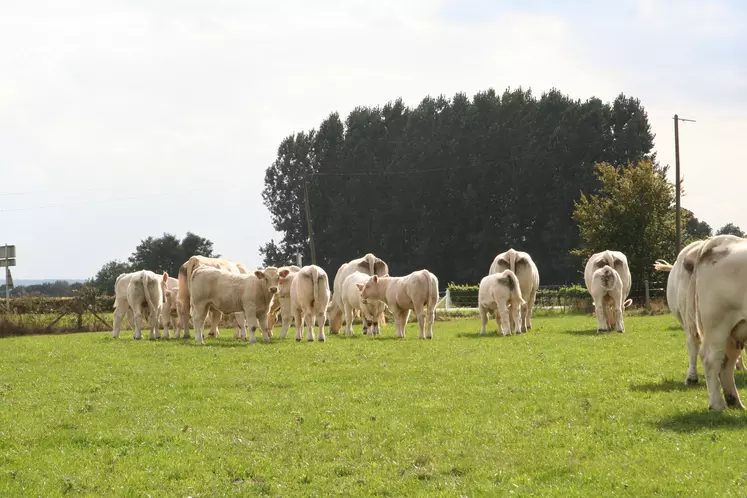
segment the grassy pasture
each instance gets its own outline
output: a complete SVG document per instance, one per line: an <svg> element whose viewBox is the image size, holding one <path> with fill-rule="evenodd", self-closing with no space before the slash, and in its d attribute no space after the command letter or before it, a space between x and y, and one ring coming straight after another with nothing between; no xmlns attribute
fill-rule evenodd
<svg viewBox="0 0 747 498"><path fill-rule="evenodd" d="M739 495L747 482L747 415L730 410L720 414L708 412L705 384L685 388L686 350L683 333L670 316L626 318L627 332L595 335L595 319L587 316L539 316L531 333L507 338L496 336L493 321L486 336L478 337L479 321L465 319L435 324L433 341L418 341L415 325L409 325L406 340L394 340L392 325L385 327L381 339L355 338L332 336L322 345L275 339L270 345L234 342L231 329L200 347L192 340L133 341L127 332L117 341L108 332L0 339L0 496L215 496L238 495L308 496L353 495L400 496L555 495L562 496ZM746 396L747 374L738 371L737 384Z"/></svg>

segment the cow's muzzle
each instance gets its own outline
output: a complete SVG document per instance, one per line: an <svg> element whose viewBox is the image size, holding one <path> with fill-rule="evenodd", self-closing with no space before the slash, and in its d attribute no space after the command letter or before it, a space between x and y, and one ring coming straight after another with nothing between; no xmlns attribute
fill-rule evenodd
<svg viewBox="0 0 747 498"><path fill-rule="evenodd" d="M278 289L279 288L272 286L274 287L270 287L269 291L273 294L277 293Z"/></svg>

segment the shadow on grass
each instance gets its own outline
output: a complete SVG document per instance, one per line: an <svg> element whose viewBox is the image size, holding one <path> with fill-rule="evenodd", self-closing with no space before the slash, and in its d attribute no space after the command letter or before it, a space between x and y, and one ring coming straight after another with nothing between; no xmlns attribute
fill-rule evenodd
<svg viewBox="0 0 747 498"><path fill-rule="evenodd" d="M487 330L485 334L481 335L477 332L471 333L458 333L457 337L461 338L476 339L492 339L501 338L505 337L502 334L495 331L491 331Z"/></svg>
<svg viewBox="0 0 747 498"><path fill-rule="evenodd" d="M707 409L707 397L703 397L703 410L679 414L664 418L659 424L659 429L681 433L690 433L699 431L719 429L736 430L744 430L747 426L747 413L738 410L728 409L722 412L714 412Z"/></svg>
<svg viewBox="0 0 747 498"><path fill-rule="evenodd" d="M704 387L706 382L701 378L699 384L687 386L684 383L684 379L663 379L658 382L652 382L641 384L635 384L630 386L630 391L643 392L670 392L683 391L695 388L699 386Z"/></svg>
<svg viewBox="0 0 747 498"><path fill-rule="evenodd" d="M657 382L653 382L631 385L629 390L640 392L674 392L683 391L700 388L705 391L706 385L704 377L700 375L698 384L692 385L684 385L684 379L662 379ZM735 372L735 383L738 389L742 389L747 388L747 374L743 372Z"/></svg>
<svg viewBox="0 0 747 498"><path fill-rule="evenodd" d="M608 334L610 332L602 332L598 334L597 333L596 329L588 329L586 330L563 330L562 333L578 336L592 336Z"/></svg>

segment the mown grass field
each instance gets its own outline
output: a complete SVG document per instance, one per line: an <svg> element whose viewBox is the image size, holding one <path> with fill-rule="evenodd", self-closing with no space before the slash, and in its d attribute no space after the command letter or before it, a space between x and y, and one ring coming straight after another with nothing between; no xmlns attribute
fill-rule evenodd
<svg viewBox="0 0 747 498"><path fill-rule="evenodd" d="M132 341L130 332L115 340L106 332L0 339L0 496L225 496L229 495L318 496L475 496L482 495L635 496L665 495L742 496L747 482L747 414L730 411L721 414L708 412L704 379L699 386L685 388L686 351L683 333L670 316L626 318L627 332L595 335L595 319L587 316L536 317L534 331L518 337L497 337L493 321L486 336L478 338L479 321L436 322L433 341L419 341L411 323L406 340L394 340L390 325L381 339L331 336L325 344L275 340L270 345L234 342L231 330L199 347L191 340ZM738 386L745 392L747 374L738 371Z"/></svg>

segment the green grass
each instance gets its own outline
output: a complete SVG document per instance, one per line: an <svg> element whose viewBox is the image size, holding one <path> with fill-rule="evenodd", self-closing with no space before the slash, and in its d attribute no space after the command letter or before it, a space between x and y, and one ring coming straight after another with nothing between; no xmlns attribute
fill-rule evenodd
<svg viewBox="0 0 747 498"><path fill-rule="evenodd" d="M238 495L327 496L333 495L434 496L533 494L566 496L737 495L747 482L746 414L733 411L710 414L704 382L692 388L683 386L687 358L684 335L670 316L628 317L626 333L595 334L593 317L549 316L536 318L534 331L518 337L496 337L493 321L486 337L477 337L478 321L436 322L433 341L418 341L416 327L410 324L405 341L392 339L392 327L385 327L382 339L330 337L326 344L273 340L272 345L235 343L230 330L200 348L192 341L133 341L127 332L117 341L102 333L0 339L0 496L118 495L135 496L215 496ZM738 371L738 385L744 393L747 375Z"/></svg>

